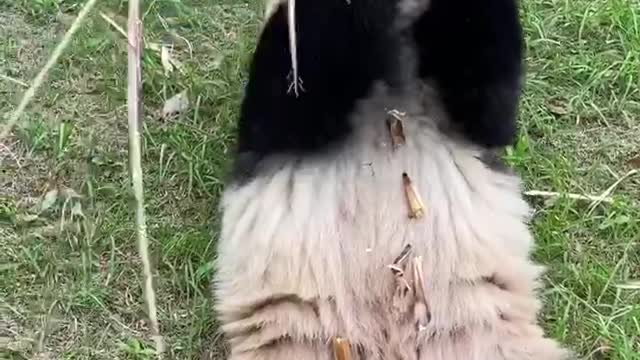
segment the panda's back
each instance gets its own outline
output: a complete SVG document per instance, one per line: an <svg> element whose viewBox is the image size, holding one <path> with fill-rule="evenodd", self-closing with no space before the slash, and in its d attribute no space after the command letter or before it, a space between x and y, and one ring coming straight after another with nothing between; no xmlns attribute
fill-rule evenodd
<svg viewBox="0 0 640 360"><path fill-rule="evenodd" d="M266 356L249 358L278 358L295 348L321 359L332 353L326 341L339 336L348 338L364 359L556 359L562 353L553 342L543 339L539 328L534 324L539 305L534 293L540 269L528 260L532 240L526 225L529 209L520 194L518 177L485 164L480 150L442 133L428 112L403 112L404 144L393 144L388 125L388 111L365 103L354 120L355 134L330 156L313 159L280 158L273 160L260 176L227 190L224 197L223 231L219 246L217 296L222 322L236 353L258 350ZM407 177L424 206L422 216L414 217L408 199ZM405 251L405 259L393 264ZM415 288L424 283L424 292Z"/></svg>
<svg viewBox="0 0 640 360"><path fill-rule="evenodd" d="M223 195L221 236L218 240L215 282L215 309L224 334L231 346L231 359L333 359L332 341L339 337L349 341L353 360L561 360L568 354L545 336L535 320L540 306L535 292L541 269L528 259L533 241L527 226L529 208L522 198L519 177L489 161L487 156L513 141L522 58L516 0L461 1L428 0L297 0L295 31L298 37L296 57L300 78L296 80L290 48L291 20L283 4L270 9L253 57L240 114L234 174Z"/></svg>

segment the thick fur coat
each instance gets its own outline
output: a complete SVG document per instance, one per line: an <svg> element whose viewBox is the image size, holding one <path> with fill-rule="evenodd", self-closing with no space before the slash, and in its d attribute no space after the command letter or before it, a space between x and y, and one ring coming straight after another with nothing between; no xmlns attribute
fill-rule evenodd
<svg viewBox="0 0 640 360"><path fill-rule="evenodd" d="M239 149L233 181L229 184L222 199L223 223L219 242L215 284L216 312L231 349L231 359L333 359L332 338L342 337L350 341L353 359L496 360L561 360L570 355L552 340L545 338L536 318L541 305L536 292L541 268L528 259L533 242L527 223L530 210L522 195L518 176L486 159L496 146L504 146L515 128L515 112L520 72L518 64L511 64L498 75L466 75L467 84L473 88L466 100L445 99L466 79L451 70L439 70L446 62L436 58L425 68L424 52L437 45L420 35L405 43L406 28L388 31L378 24L397 26L394 16L400 16L399 1L364 0L297 0L301 53L301 76L306 88L300 99L289 93L286 80L288 61L285 10L274 6L255 53L239 126ZM402 113L405 142L396 148L392 143L387 123L391 109ZM409 177L424 203L424 215L417 218L411 216L403 174ZM329 24L317 23L328 14L345 39L324 38L331 35ZM342 63L322 52L342 46L350 57ZM382 54L383 45L397 51L371 66L372 54ZM481 56L509 56L491 53L491 43L470 62L490 62ZM475 1L495 6L516 9L510 0ZM423 17L435 8L447 0L432 0ZM343 74L344 87L330 90ZM341 69L354 62L364 69ZM410 23L414 35L421 19ZM515 63L519 61L519 49L513 50ZM375 19L378 25L359 26ZM488 106L480 99L493 99ZM467 108L452 111L452 105ZM455 18L451 7L446 15ZM491 38L493 45L504 40Z"/></svg>

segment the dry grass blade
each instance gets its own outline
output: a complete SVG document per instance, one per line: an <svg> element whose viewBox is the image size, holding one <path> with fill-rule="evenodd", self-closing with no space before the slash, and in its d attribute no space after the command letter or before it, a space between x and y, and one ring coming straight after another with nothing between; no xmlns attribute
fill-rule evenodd
<svg viewBox="0 0 640 360"><path fill-rule="evenodd" d="M102 12L100 12L100 16L110 25L125 38L128 40L128 36L124 29L122 29L118 23L106 14Z"/></svg>
<svg viewBox="0 0 640 360"><path fill-rule="evenodd" d="M387 123L391 138L392 144L394 150L405 144L406 140L403 123L403 119L406 114L397 110L393 110L388 113L389 116L387 120Z"/></svg>
<svg viewBox="0 0 640 360"><path fill-rule="evenodd" d="M598 196L577 194L569 193L551 192L547 191L531 190L524 193L527 196L533 197L552 198L558 198L565 197L569 199L576 200L581 200L593 202L600 200L602 202L610 203L614 200L610 198L601 198Z"/></svg>
<svg viewBox="0 0 640 360"><path fill-rule="evenodd" d="M590 206L589 210L588 215L591 215L600 204L605 201L622 182L627 179L639 173L640 171L636 169L633 169L620 178L615 182L600 195L597 198Z"/></svg>
<svg viewBox="0 0 640 360"><path fill-rule="evenodd" d="M352 359L350 346L349 341L340 337L336 337L333 339L333 343L334 355L336 360L350 360Z"/></svg>
<svg viewBox="0 0 640 360"><path fill-rule="evenodd" d="M525 196L539 197L556 198L565 197L574 200L590 201L588 215L592 214L599 205L603 203L613 203L613 200L610 196L616 188L624 181L640 172L638 169L631 170L621 177L608 188L599 195L596 196L592 195L587 195L568 193L551 192L534 190L525 192Z"/></svg>
<svg viewBox="0 0 640 360"><path fill-rule="evenodd" d="M633 280L635 281L630 281L624 284L617 285L618 288L620 289L627 290L631 290L640 291L640 280Z"/></svg>
<svg viewBox="0 0 640 360"><path fill-rule="evenodd" d="M60 57L71 41L74 35L80 27L85 19L97 2L97 0L89 0L83 7L69 29L65 34L61 42L56 47L46 63L34 79L32 83L23 96L21 101L16 109L9 118L8 122L3 128L0 134L0 140L5 139L10 133L12 129L20 118L42 84L51 68L55 65Z"/></svg>
<svg viewBox="0 0 640 360"><path fill-rule="evenodd" d="M28 88L29 86L29 85L22 81L18 79L13 78L9 76L0 74L0 79L5 80L12 83L16 84L22 87Z"/></svg>
<svg viewBox="0 0 640 360"><path fill-rule="evenodd" d="M161 354L165 348L159 330L155 293L153 286L153 281L145 219L142 170L141 157L141 143L140 139L142 107L141 96L142 75L141 64L142 40L142 23L140 19L140 0L129 0L128 34L129 43L128 52L128 118L129 140L129 156L132 185L136 201L136 224L139 255L143 264L144 286L144 292L152 334L154 339L157 353Z"/></svg>
<svg viewBox="0 0 640 360"><path fill-rule="evenodd" d="M409 217L413 219L417 219L421 218L424 214L424 205L419 193L413 184L407 173L402 173L404 189L407 199L409 206Z"/></svg>

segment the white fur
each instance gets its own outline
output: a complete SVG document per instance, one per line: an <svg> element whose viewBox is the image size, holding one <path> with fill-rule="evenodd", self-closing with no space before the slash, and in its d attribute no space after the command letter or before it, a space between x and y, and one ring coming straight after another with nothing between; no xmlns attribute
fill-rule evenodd
<svg viewBox="0 0 640 360"><path fill-rule="evenodd" d="M363 105L354 121L357 134L331 156L301 161L277 158L261 175L247 183L226 189L222 203L224 215L217 259L216 309L232 350L231 359L333 359L329 339L339 335L351 341L355 359L494 360L560 360L568 354L544 336L535 319L540 306L535 294L540 268L528 259L533 242L526 223L530 209L521 196L519 178L489 168L478 159L478 150L443 134L436 125L444 120L432 106L415 105L385 96L379 96ZM410 308L397 303L395 278L387 267L408 243L413 246L412 256L422 255L427 302L432 316L423 330L418 329ZM407 143L393 152L385 122L387 109L410 111L404 124ZM415 220L409 219L401 173L408 173L425 202L425 217Z"/></svg>

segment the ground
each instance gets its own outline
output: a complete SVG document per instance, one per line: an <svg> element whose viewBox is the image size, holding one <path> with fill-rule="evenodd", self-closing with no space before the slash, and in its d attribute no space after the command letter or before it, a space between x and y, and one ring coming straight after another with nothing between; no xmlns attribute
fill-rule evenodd
<svg viewBox="0 0 640 360"><path fill-rule="evenodd" d="M121 34L101 17L101 13L125 28L126 0L103 0L73 41L11 137L0 143L0 357L54 359L152 359L148 327L141 292L141 265L137 254L127 169L126 86L126 44ZM506 156L524 177L527 189L598 196L608 189L608 200L601 203L565 198L529 197L537 212L532 225L538 241L534 257L546 265L543 320L548 333L589 359L640 360L640 288L632 282L640 278L640 174L631 172L640 167L640 6L632 0L527 0L521 3L527 41L527 83L521 109L519 142ZM235 0L148 1L144 17L147 47L144 57L144 91L145 101L144 156L146 201L162 331L173 359L219 358L224 351L212 312L208 286L212 274L218 217L216 205L228 166L228 155L248 60L257 33L261 14L255 1ZM3 117L14 109L28 82L33 78L82 5L82 0L0 0L0 111ZM158 114L166 100L186 89L190 104L187 112L165 120ZM163 43L174 48L172 57L183 65L167 73L158 50Z"/></svg>

